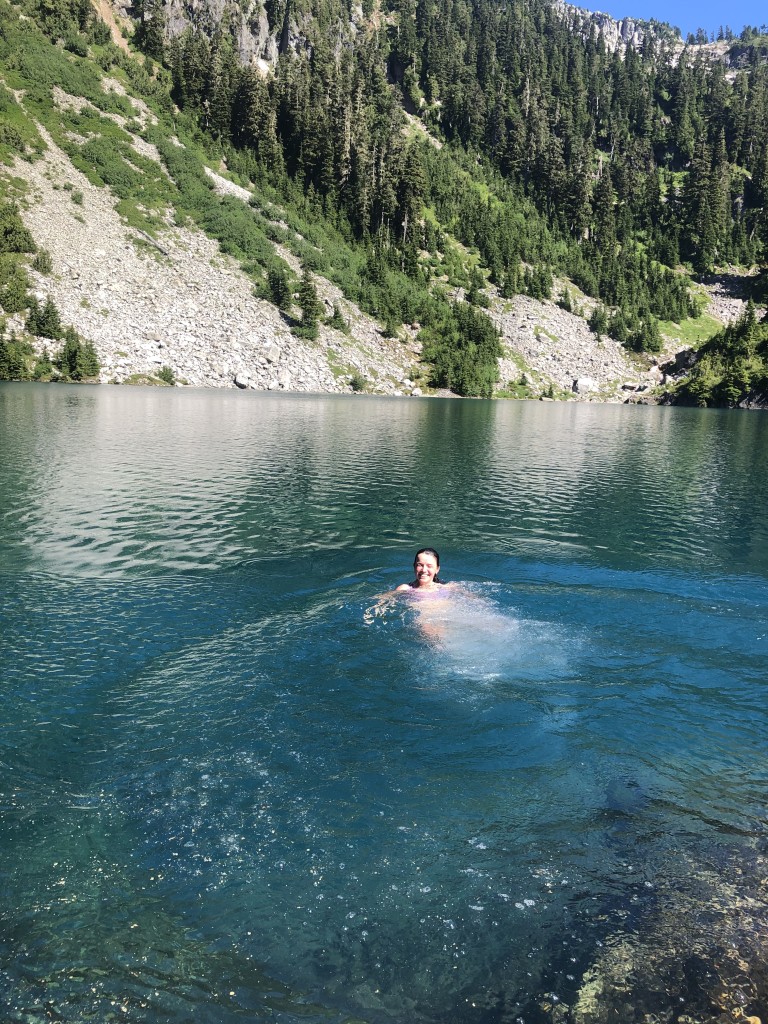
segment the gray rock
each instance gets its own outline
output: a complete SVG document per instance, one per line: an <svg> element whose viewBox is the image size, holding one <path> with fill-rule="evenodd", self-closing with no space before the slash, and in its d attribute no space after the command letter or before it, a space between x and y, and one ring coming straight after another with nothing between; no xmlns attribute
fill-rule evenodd
<svg viewBox="0 0 768 1024"><path fill-rule="evenodd" d="M574 393L581 394L588 394L593 393L599 390L599 385L593 378L587 377L582 377L573 381L572 389Z"/></svg>

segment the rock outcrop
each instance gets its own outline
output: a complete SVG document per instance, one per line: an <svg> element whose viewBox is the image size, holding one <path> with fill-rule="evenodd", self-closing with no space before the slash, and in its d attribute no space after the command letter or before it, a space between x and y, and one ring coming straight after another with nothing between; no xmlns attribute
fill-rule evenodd
<svg viewBox="0 0 768 1024"><path fill-rule="evenodd" d="M544 395L551 387L562 397L569 393L570 398L584 400L626 401L628 392L645 392L655 383L652 366L631 357L621 345L607 337L599 338L592 332L584 319L561 308L552 301L540 301L524 296L517 296L511 301L496 300L489 313L501 332L507 353L500 363L501 387L505 388L522 383L534 394Z"/></svg>
<svg viewBox="0 0 768 1024"><path fill-rule="evenodd" d="M650 28L649 23L633 19L628 17L618 20L605 13L598 11L590 11L559 0L555 0L553 7L561 13L568 23L573 26L578 22L584 32L594 26L598 34L602 34L607 49L611 52L618 50L623 51L629 45L639 50Z"/></svg>

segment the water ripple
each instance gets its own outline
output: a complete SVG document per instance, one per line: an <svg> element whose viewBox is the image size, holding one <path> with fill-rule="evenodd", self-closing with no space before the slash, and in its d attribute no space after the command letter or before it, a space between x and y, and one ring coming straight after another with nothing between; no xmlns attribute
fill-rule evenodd
<svg viewBox="0 0 768 1024"><path fill-rule="evenodd" d="M4 928L0 949L0 996L12 1019L31 1024L43 1013L73 1022L119 1014L136 1021L365 1020L392 1024L542 1018L546 1000L572 1005L611 950L664 949L684 909L687 936L706 928L715 949L737 948L743 963L759 963L755 938L733 935L712 905L754 907L762 870L757 851L765 836L765 678L768 600L763 419L671 410L516 404L377 401L188 392L0 386L0 561L4 715L0 735ZM413 548L424 541L442 549L445 575L463 584L443 606L379 596L407 578Z"/></svg>

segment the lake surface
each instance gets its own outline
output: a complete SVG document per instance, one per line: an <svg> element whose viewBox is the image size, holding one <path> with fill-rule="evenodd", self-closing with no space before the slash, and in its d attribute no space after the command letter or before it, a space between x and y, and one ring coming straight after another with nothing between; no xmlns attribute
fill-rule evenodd
<svg viewBox="0 0 768 1024"><path fill-rule="evenodd" d="M2 639L0 1019L7 1022L88 1021L428 1024L671 1019L765 1014L768 737L768 419L764 414L596 405L388 399L74 386L0 385L0 590ZM425 544L441 551L443 577L463 584L437 603L380 596L408 578L414 551Z"/></svg>

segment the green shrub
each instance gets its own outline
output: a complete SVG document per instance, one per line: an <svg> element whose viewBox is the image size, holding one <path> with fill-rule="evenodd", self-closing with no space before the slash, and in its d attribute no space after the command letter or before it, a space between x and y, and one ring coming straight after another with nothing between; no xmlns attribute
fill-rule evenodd
<svg viewBox="0 0 768 1024"><path fill-rule="evenodd" d="M34 5L34 12L37 22L46 33L54 39L75 34L86 28L93 17L93 10L88 0L38 0Z"/></svg>
<svg viewBox="0 0 768 1024"><path fill-rule="evenodd" d="M8 314L21 312L28 307L30 300L28 292L30 284L26 271L13 256L0 255L0 307Z"/></svg>
<svg viewBox="0 0 768 1024"><path fill-rule="evenodd" d="M64 49L80 57L88 57L88 46L87 41L83 36L78 33L69 33L64 41Z"/></svg>
<svg viewBox="0 0 768 1024"><path fill-rule="evenodd" d="M19 214L17 205L8 201L0 202L0 253L34 253L37 248L31 234L24 225Z"/></svg>
<svg viewBox="0 0 768 1024"><path fill-rule="evenodd" d="M39 273L47 275L51 274L53 269L52 259L48 250L39 250L32 261L32 268Z"/></svg>
<svg viewBox="0 0 768 1024"><path fill-rule="evenodd" d="M332 315L327 318L326 322L328 326L345 334L349 334L350 330L349 325L343 316L337 304L334 303Z"/></svg>
<svg viewBox="0 0 768 1024"><path fill-rule="evenodd" d="M36 360L32 373L33 379L37 381L50 380L54 371L54 367L49 355L47 348L44 348L42 353Z"/></svg>
<svg viewBox="0 0 768 1024"><path fill-rule="evenodd" d="M44 148L43 143L36 126L33 121L17 101L15 97L6 86L0 83L0 145L17 153L25 153L28 148L39 151Z"/></svg>
<svg viewBox="0 0 768 1024"><path fill-rule="evenodd" d="M0 145L5 145L19 153L23 153L25 148L24 141L18 129L7 121L0 117Z"/></svg>
<svg viewBox="0 0 768 1024"><path fill-rule="evenodd" d="M89 30L89 37L91 42L98 46L108 46L112 41L112 37L111 32L107 24L99 18L95 18L92 23Z"/></svg>

